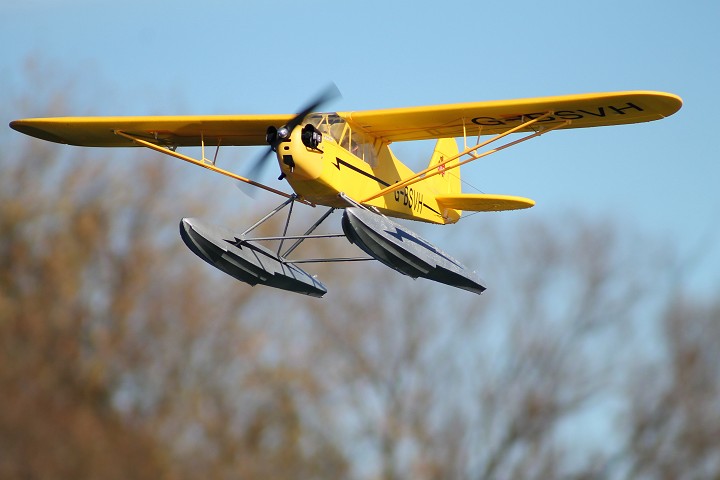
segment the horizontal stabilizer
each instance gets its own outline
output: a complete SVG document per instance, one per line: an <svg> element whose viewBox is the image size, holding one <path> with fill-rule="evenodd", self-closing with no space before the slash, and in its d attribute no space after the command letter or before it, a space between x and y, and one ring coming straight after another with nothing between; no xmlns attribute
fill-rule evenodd
<svg viewBox="0 0 720 480"><path fill-rule="evenodd" d="M523 197L507 195L489 194L457 194L453 195L437 195L436 199L439 205L443 208L449 208L458 210L475 211L488 211L486 212L513 210L529 208L535 205L535 202L531 199Z"/></svg>

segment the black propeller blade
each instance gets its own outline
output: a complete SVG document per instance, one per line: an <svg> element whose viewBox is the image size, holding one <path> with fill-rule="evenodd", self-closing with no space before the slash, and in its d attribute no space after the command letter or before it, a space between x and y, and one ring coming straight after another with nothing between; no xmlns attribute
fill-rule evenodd
<svg viewBox="0 0 720 480"><path fill-rule="evenodd" d="M286 126L290 132L298 125L302 122L307 115L317 110L322 105L341 96L340 91L334 83L331 83L317 95L317 97L298 113L291 121L286 124Z"/></svg>
<svg viewBox="0 0 720 480"><path fill-rule="evenodd" d="M248 169L245 177L251 179L259 178L268 163L267 161L275 150L280 142L288 138L295 127L302 123L306 116L318 110L320 106L341 96L340 91L334 83L331 83L326 87L294 117L285 125L278 128L274 126L269 126L266 136L269 146L259 157L255 159ZM244 187L248 185L243 182L239 182L240 188L248 193Z"/></svg>

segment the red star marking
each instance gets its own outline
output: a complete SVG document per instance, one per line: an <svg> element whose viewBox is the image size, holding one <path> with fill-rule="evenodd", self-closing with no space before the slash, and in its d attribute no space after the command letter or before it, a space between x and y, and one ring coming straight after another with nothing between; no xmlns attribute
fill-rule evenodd
<svg viewBox="0 0 720 480"><path fill-rule="evenodd" d="M440 175L444 177L446 168L445 169L445 165L439 165L438 168L439 173L440 171Z"/></svg>

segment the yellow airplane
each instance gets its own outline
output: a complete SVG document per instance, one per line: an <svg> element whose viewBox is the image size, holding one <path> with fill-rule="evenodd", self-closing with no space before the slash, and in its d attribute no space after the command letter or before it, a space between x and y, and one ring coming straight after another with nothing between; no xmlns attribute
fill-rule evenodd
<svg viewBox="0 0 720 480"><path fill-rule="evenodd" d="M317 113L316 108L340 94L333 84L297 114L253 115L107 117L63 117L26 119L10 122L13 129L41 139L64 144L92 147L121 147L142 146L169 155L287 198L287 200L247 230L238 234L188 218L180 221L181 236L190 249L207 262L245 283L265 285L319 297L327 293L324 285L297 265L318 261L376 260L412 278L422 277L478 293L486 289L476 273L388 217L440 224L457 223L464 211L501 211L533 207L534 200L510 195L462 193L460 178L460 166L554 130L640 123L664 118L680 110L683 101L674 94L648 91L614 92L361 111ZM266 154L259 159L254 171L274 152L281 171L279 179L286 179L294 193L281 191L217 166L217 158L220 147L270 145ZM306 239L344 236L370 256L346 258L290 259L290 254ZM397 159L389 146L392 142L437 139L428 167L416 173ZM286 234L295 202L330 207L303 235ZM274 237L252 238L250 232L290 204L283 234ZM344 209L341 234L312 235L316 228L336 209ZM178 153L178 147L201 146L201 159ZM524 135L497 146L492 145L515 133ZM206 148L216 149L212 160L205 156ZM273 240L280 243L276 250L264 246ZM281 251L285 240L295 240L291 247ZM463 148L459 150L456 138L463 138Z"/></svg>

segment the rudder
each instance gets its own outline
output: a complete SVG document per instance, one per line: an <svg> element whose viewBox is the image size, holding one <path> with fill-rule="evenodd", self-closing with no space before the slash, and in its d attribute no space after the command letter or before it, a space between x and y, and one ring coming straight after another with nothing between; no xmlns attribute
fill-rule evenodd
<svg viewBox="0 0 720 480"><path fill-rule="evenodd" d="M427 180L429 186L436 194L440 195L457 194L461 193L461 186L460 169L456 168L431 177ZM437 140L434 151L430 160L428 167L432 167L441 163L449 158L458 156L459 151L455 138L441 138Z"/></svg>

